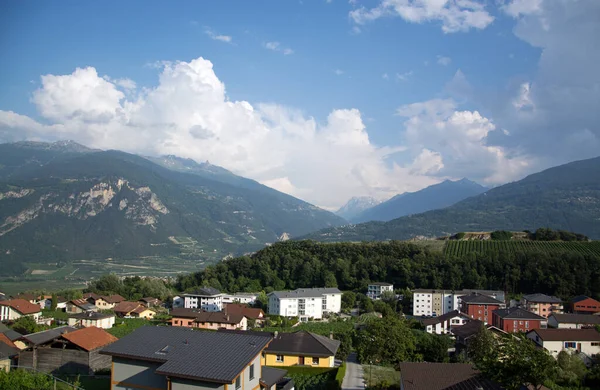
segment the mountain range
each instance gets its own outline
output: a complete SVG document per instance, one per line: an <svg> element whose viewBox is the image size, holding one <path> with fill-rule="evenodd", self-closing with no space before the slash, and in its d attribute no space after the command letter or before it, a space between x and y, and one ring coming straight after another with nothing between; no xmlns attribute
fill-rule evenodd
<svg viewBox="0 0 600 390"><path fill-rule="evenodd" d="M366 196L362 196L360 197L353 197L347 202L339 209L335 213L340 216L347 220L352 222L355 217L359 215L363 212L381 203L380 201L372 197Z"/></svg>
<svg viewBox="0 0 600 390"><path fill-rule="evenodd" d="M237 255L259 249L283 236L298 236L320 229L346 223L341 217L248 179L237 176L223 168L173 156L147 158L117 151L97 151L66 140L58 143L21 142L0 145L0 275L18 274L23 271L22 262L37 259L45 262L95 258L122 258L148 256L178 256L190 259L212 256Z"/></svg>
<svg viewBox="0 0 600 390"><path fill-rule="evenodd" d="M447 180L415 192L399 194L384 202L375 205L345 219L353 223L358 223L372 221L389 221L407 215L416 214L428 211L447 207L469 197L474 196L486 191L486 188L474 182L467 179L453 181Z"/></svg>
<svg viewBox="0 0 600 390"><path fill-rule="evenodd" d="M500 230L510 230L514 231L531 230L541 227L566 230L584 234L593 239L600 239L600 157L582 160L551 168L529 176L521 180L494 188L445 208L406 216L386 222L371 222L330 228L302 237L319 241L357 241L397 239L401 240L410 239L417 236L434 237L469 231L471 232Z"/></svg>

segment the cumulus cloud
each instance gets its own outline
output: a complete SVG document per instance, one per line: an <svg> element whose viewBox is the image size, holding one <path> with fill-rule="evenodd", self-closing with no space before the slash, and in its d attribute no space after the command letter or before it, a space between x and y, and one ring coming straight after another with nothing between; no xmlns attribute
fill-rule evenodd
<svg viewBox="0 0 600 390"><path fill-rule="evenodd" d="M452 61L451 58L446 56L438 55L437 58L437 63L440 65L444 66L448 66L451 62Z"/></svg>
<svg viewBox="0 0 600 390"><path fill-rule="evenodd" d="M413 71L407 71L409 72L400 73L396 73L396 80L399 81L406 81L413 75Z"/></svg>
<svg viewBox="0 0 600 390"><path fill-rule="evenodd" d="M40 114L50 124L44 124L26 116L8 111L0 111L0 138L7 141L23 139L51 140L71 139L94 148L115 149L151 155L173 154L202 161L207 160L230 169L236 173L256 180L329 209L339 207L344 200L352 196L375 194L383 198L405 191L413 191L441 180L427 174L438 171L441 164L441 155L421 151L404 165L389 162L389 156L405 151L405 147L378 147L371 142L361 114L357 109L338 109L331 111L323 123L297 110L276 104L251 104L245 101L232 101L227 98L225 85L217 76L210 61L200 58L187 62L162 62L157 86L138 88L126 95L119 84L109 77L101 77L93 67L79 68L69 75L42 75L40 88L33 94L32 101Z"/></svg>
<svg viewBox="0 0 600 390"><path fill-rule="evenodd" d="M219 34L216 33L209 28L205 28L205 34L211 38L211 39L227 43L232 43L233 39L231 36Z"/></svg>
<svg viewBox="0 0 600 390"><path fill-rule="evenodd" d="M443 33L452 33L477 29L483 29L493 22L494 18L486 10L483 2L475 0L381 0L379 4L372 8L361 7L350 11L349 15L352 21L357 24L364 24L385 17L400 17L404 20L411 23L421 23L433 21L440 22Z"/></svg>

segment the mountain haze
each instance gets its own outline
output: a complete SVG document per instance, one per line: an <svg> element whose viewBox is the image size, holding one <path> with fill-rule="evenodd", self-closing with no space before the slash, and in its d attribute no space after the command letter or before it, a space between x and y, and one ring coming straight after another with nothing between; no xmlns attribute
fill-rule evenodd
<svg viewBox="0 0 600 390"><path fill-rule="evenodd" d="M372 222L331 228L303 237L320 241L357 241L370 240L409 239L416 236L442 236L464 231L521 230L534 230L540 227L547 227L582 233L593 239L600 239L600 157L578 161L552 168L529 176L519 181L500 186L481 194L464 200L444 209L406 216L386 222Z"/></svg>
<svg viewBox="0 0 600 390"><path fill-rule="evenodd" d="M474 182L466 179L455 181L446 180L438 184L433 185L416 192L400 194L384 202L367 209L350 219L349 220L354 223L358 223L372 221L387 221L407 215L421 213L431 210L444 208L469 197L477 195L485 191L486 188Z"/></svg>
<svg viewBox="0 0 600 390"><path fill-rule="evenodd" d="M259 249L286 233L296 237L325 227L343 224L343 219L329 212L218 167L169 156L162 158L163 163L159 165L146 158L117 151L96 151L77 145L16 143L0 144L0 264L15 264L14 269L0 271L6 274L17 273L21 262L35 258L41 261L64 261L89 258L121 258L147 256L170 256L202 259L205 254L238 254ZM173 169L166 168L168 161L175 161Z"/></svg>

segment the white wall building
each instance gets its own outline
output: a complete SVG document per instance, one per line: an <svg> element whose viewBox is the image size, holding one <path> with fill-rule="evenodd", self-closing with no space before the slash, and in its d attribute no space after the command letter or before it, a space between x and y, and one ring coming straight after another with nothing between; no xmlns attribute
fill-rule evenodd
<svg viewBox="0 0 600 390"><path fill-rule="evenodd" d="M269 301L268 310L269 314L291 317L298 317L302 319L314 318L319 319L323 318L323 313L337 313L341 312L341 291L336 288L305 288L292 291L276 291L268 294Z"/></svg>
<svg viewBox="0 0 600 390"><path fill-rule="evenodd" d="M465 324L471 320L467 315L462 314L456 310L445 314L441 316L428 318L423 320L422 322L425 327L427 332L429 333L441 335L444 334L450 334L451 329Z"/></svg>
<svg viewBox="0 0 600 390"><path fill-rule="evenodd" d="M572 314L552 313L548 318L548 326L553 328L564 329L580 329L584 328L593 327L600 324L600 316L588 314Z"/></svg>
<svg viewBox="0 0 600 390"><path fill-rule="evenodd" d="M0 301L0 321L6 321L15 320L23 316L29 316L33 318L37 321L41 318L41 309L39 304L33 304L23 299L14 299L10 300Z"/></svg>
<svg viewBox="0 0 600 390"><path fill-rule="evenodd" d="M368 290L366 295L370 298L376 300L380 299L382 294L385 292L389 292L393 293L394 291L393 284L381 282L373 282L368 285Z"/></svg>
<svg viewBox="0 0 600 390"><path fill-rule="evenodd" d="M413 292L413 316L440 316L455 310L460 310L460 297L474 293L486 295L504 302L505 298L505 293L501 291L483 290L474 290L468 289L456 291L448 290L415 289Z"/></svg>
<svg viewBox="0 0 600 390"><path fill-rule="evenodd" d="M202 288L194 292L183 294L181 298L183 299L183 307L195 309L199 308L210 312L222 311L223 307L223 294L216 289L208 287L209 288Z"/></svg>
<svg viewBox="0 0 600 390"><path fill-rule="evenodd" d="M104 329L108 329L112 328L115 322L115 314L106 314L95 312L88 312L86 313L81 313L73 315L68 318L68 325L75 327L88 327L93 326Z"/></svg>
<svg viewBox="0 0 600 390"><path fill-rule="evenodd" d="M572 353L581 352L589 356L596 354L600 354L600 333L594 329L536 329L527 333L527 337L535 342L535 343L549 351L550 354L556 358L562 350Z"/></svg>
<svg viewBox="0 0 600 390"><path fill-rule="evenodd" d="M234 303L247 304L251 305L255 303L259 293L236 293L234 294L224 294L222 298L223 305L224 304Z"/></svg>

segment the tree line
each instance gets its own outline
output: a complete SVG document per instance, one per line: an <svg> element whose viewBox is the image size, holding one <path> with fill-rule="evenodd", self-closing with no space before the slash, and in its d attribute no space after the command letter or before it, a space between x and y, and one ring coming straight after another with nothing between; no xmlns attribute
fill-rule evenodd
<svg viewBox="0 0 600 390"><path fill-rule="evenodd" d="M318 243L311 241L289 241L275 244L249 256L244 256L224 261L198 272L179 276L174 287L181 291L191 290L200 286L210 286L226 292L270 291L306 287L336 287L348 291L366 291L368 284L374 281L393 283L396 288L466 289L498 289L514 294L536 292L559 296L565 299L582 294L600 298L600 257L566 250L549 253L533 250L512 252L497 250L480 253L475 252L451 256L414 244L400 241L357 243Z"/></svg>

